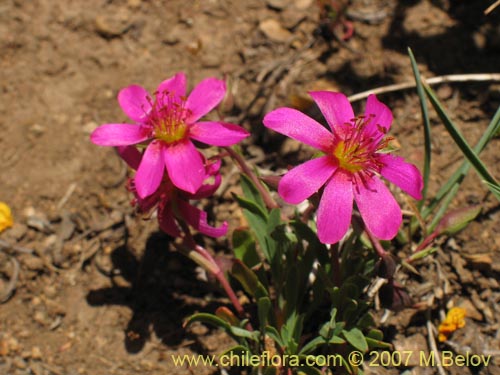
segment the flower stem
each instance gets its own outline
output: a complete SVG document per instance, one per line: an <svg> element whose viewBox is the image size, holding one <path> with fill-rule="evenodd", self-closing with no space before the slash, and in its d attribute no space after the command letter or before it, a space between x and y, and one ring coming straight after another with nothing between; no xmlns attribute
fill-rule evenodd
<svg viewBox="0 0 500 375"><path fill-rule="evenodd" d="M274 200L267 189L263 185L257 176L253 171L248 165L242 156L229 147L223 147L229 154L238 164L242 172L246 174L251 180L255 185L262 197L266 206L270 209L279 208L279 206Z"/></svg>
<svg viewBox="0 0 500 375"><path fill-rule="evenodd" d="M376 251L378 255L382 258L386 257L387 256L387 252L382 246L379 240L372 235L367 228L366 230L365 228L365 233L366 233L369 239Z"/></svg>
<svg viewBox="0 0 500 375"><path fill-rule="evenodd" d="M183 229L185 236L182 244L175 243L177 250L184 254L214 276L219 282L229 298L240 318L245 318L245 312L235 293L224 274L224 273L210 253L204 248L196 243L191 233L189 228L185 222L179 220L179 223Z"/></svg>

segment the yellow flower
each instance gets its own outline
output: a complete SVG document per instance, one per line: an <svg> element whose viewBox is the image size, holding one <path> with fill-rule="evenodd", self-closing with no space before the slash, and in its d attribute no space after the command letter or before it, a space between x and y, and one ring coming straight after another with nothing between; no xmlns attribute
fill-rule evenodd
<svg viewBox="0 0 500 375"><path fill-rule="evenodd" d="M441 343L442 342L446 341L451 334L458 329L465 326L465 320L466 312L464 308L454 307L448 311L446 317L443 321L439 326L438 331L439 332L438 339Z"/></svg>
<svg viewBox="0 0 500 375"><path fill-rule="evenodd" d="M10 207L6 204L2 202L0 202L0 232L4 231L7 228L12 227L13 223L13 220Z"/></svg>

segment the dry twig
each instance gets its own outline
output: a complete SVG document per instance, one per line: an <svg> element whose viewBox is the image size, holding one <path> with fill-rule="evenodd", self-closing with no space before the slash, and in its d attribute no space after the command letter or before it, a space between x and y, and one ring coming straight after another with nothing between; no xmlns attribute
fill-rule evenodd
<svg viewBox="0 0 500 375"><path fill-rule="evenodd" d="M484 12L485 15L487 15L493 11L494 9L500 5L500 0L497 0L497 1L488 7Z"/></svg>
<svg viewBox="0 0 500 375"><path fill-rule="evenodd" d="M448 75L430 78L425 80L427 84L432 85L455 82L470 82L474 81L479 82L493 81L495 82L500 81L500 73L481 73L479 74L466 74ZM370 94L380 94L404 90L417 87L415 82L405 82L402 83L385 86L355 94L348 97L349 101L353 102L367 98Z"/></svg>

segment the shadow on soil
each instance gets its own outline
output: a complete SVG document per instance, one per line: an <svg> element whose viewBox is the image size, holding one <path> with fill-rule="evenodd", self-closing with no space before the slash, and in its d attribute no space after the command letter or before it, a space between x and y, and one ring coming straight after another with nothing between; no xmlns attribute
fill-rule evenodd
<svg viewBox="0 0 500 375"><path fill-rule="evenodd" d="M454 26L447 27L444 32L429 36L421 36L416 32L404 30L404 22L408 9L418 3L418 1L398 2L389 32L383 39L384 47L406 54L407 47L411 47L416 57L417 61L428 64L429 68L437 75L459 73L495 72L498 68L498 54L500 50L500 34L497 28L500 21L500 12L493 12L488 15L484 15L484 11L492 2L484 0L467 2L450 2L449 8L443 6L444 1L435 0L432 5L439 8L453 18Z"/></svg>
<svg viewBox="0 0 500 375"><path fill-rule="evenodd" d="M128 307L134 312L126 328L125 346L128 353L137 353L142 350L153 332L165 345L172 346L178 345L190 335L181 325L185 318L197 311L214 311L217 306L211 306L203 301L203 297L214 290L196 280L194 264L177 252L169 250L169 237L157 231L149 237L143 257L138 259L126 246L117 247L111 254L111 259L113 266L113 275L119 275L132 285L130 287L118 286L111 275L112 287L89 291L86 301L92 306L119 305Z"/></svg>

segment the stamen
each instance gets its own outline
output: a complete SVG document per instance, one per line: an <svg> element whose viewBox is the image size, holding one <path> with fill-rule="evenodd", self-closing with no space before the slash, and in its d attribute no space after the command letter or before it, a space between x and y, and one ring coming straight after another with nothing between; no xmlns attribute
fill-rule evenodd
<svg viewBox="0 0 500 375"><path fill-rule="evenodd" d="M377 152L386 148L392 138L380 139L380 134L376 134L377 131L385 135L386 129L378 125L374 132L368 131L367 127L371 120L376 116L370 115L363 115L352 119L350 123L344 123L337 134L337 140L332 152L333 156L338 163L339 167L348 172L367 177L379 172L383 165L378 159Z"/></svg>
<svg viewBox="0 0 500 375"><path fill-rule="evenodd" d="M184 119L189 115L189 111L185 107L186 98L184 97L177 98L173 92L163 91L155 93L156 100L151 104L152 108L149 119L149 122L153 129L155 138L169 144L184 139L188 131L188 127Z"/></svg>

